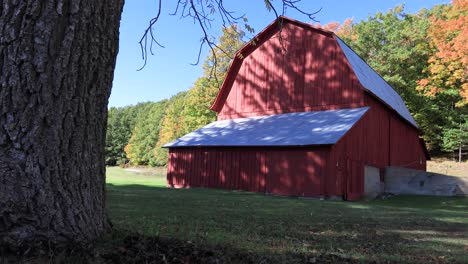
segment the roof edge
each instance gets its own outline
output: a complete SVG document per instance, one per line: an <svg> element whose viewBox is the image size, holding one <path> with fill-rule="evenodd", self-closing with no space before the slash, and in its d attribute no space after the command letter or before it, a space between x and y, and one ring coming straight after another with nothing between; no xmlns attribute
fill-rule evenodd
<svg viewBox="0 0 468 264"><path fill-rule="evenodd" d="M192 148L198 148L196 149L205 148L242 148L240 149L250 148L298 148L317 147L332 146L336 144L337 143L330 143L328 144L317 144L295 145L240 145L242 146L236 145L211 145L189 146L162 146L161 148L173 149Z"/></svg>
<svg viewBox="0 0 468 264"><path fill-rule="evenodd" d="M359 83L362 89L380 102L384 104L385 106L397 114L397 116L402 117L400 118L413 127L419 132L421 132L420 128L415 124L414 124L402 116L397 110L392 107L378 96L364 86L359 78L357 78L357 75L347 56L344 53L341 47L338 49L342 52L348 66ZM397 94L401 97L389 83L373 68L358 54L344 41L338 36L334 33L332 33L337 45L341 45L335 40L338 39L344 44L352 51L376 74L386 83L387 83L390 88Z"/></svg>

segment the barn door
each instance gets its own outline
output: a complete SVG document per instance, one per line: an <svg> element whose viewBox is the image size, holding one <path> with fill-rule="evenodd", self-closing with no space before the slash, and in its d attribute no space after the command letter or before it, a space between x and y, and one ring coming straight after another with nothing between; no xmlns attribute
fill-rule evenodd
<svg viewBox="0 0 468 264"><path fill-rule="evenodd" d="M364 185L363 181L364 167L362 162L348 159L347 164L345 175L345 199L349 201L354 201L360 199L363 193Z"/></svg>

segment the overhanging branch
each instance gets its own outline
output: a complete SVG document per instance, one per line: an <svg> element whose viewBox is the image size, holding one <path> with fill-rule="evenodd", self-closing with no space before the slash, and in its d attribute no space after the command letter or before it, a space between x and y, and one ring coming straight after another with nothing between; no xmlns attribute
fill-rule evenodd
<svg viewBox="0 0 468 264"><path fill-rule="evenodd" d="M213 58L213 67L210 75L213 76L216 71L217 62L216 49L229 56L229 54L219 47L215 42L216 38L209 33L213 22L217 19L221 21L222 27L226 28L235 24L243 24L247 31L253 33L253 29L249 24L245 15L236 16L235 12L226 8L223 0L178 0L176 4L174 12L169 15L180 15L181 18L192 18L195 24L197 24L202 31L202 36L196 62L191 65L199 65L204 45L208 46ZM140 70L145 67L148 59L148 48L151 55L153 55L153 45L164 47L156 40L155 33L155 25L159 20L161 13L162 0L158 0L158 8L155 17L151 19L148 26L145 30L143 35L139 42L144 63ZM285 14L288 8L308 17L312 21L317 22L314 16L321 11L321 8L316 11L312 12L305 11L297 5L302 0L282 0L278 6L273 5L272 0L264 0L267 10L274 13L276 19ZM282 24L280 20L279 26L281 32Z"/></svg>

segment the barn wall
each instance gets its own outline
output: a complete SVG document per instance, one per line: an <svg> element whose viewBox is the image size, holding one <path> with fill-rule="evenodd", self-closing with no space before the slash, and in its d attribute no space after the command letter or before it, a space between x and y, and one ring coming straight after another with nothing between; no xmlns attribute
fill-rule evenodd
<svg viewBox="0 0 468 264"><path fill-rule="evenodd" d="M304 28L287 22L280 33L276 33L258 46L251 54L245 57L233 82L225 103L218 116L218 120L283 113L359 107L363 105L363 92L357 80L351 71L345 57L332 37L317 31Z"/></svg>
<svg viewBox="0 0 468 264"><path fill-rule="evenodd" d="M372 96L366 94L365 99L365 104L370 107L366 114L357 122L351 130L332 147L330 157L328 172L330 179L337 178L336 182L343 184L344 194L352 196L347 199L353 200L360 197L364 191L364 166L369 165L383 170L386 166L397 166L426 171L426 160L424 150L419 139L418 130L405 121L395 113L383 105Z"/></svg>
<svg viewBox="0 0 468 264"><path fill-rule="evenodd" d="M331 164L328 169L330 174L336 174L340 177L344 194L348 200L355 200L360 198L364 192L364 166L368 165L382 169L389 165L389 113L370 98L365 101L370 108L364 116L356 123L352 129L345 134L332 148L329 165Z"/></svg>
<svg viewBox="0 0 468 264"><path fill-rule="evenodd" d="M312 149L258 148L240 148L234 149L212 148L174 148L169 150L169 158L167 180L168 186L181 188L192 187L202 187L241 190L282 195L305 196L322 196L325 189L334 189L337 184L326 180L326 163L329 153L329 148L317 147ZM332 185L327 187L325 184Z"/></svg>
<svg viewBox="0 0 468 264"><path fill-rule="evenodd" d="M390 138L390 166L402 167L426 171L426 159L422 143L419 139L418 131L405 123L396 115L391 115L390 128L392 132Z"/></svg>
<svg viewBox="0 0 468 264"><path fill-rule="evenodd" d="M397 166L426 171L426 158L423 145L419 139L419 131L396 113L385 106L372 96L366 94L365 99L366 105L371 106L369 126L368 135L378 135L377 146L373 148L372 152L368 152L364 160L374 162L378 167L387 166ZM376 159L371 158L378 153L380 147L383 143L382 133L388 141L385 148L381 152L386 152L376 156ZM386 154L386 159L383 158Z"/></svg>

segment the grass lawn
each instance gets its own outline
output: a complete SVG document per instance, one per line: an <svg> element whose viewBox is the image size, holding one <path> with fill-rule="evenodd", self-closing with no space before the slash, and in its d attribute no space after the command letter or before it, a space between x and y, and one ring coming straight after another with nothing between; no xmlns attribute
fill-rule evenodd
<svg viewBox="0 0 468 264"><path fill-rule="evenodd" d="M233 261L244 262L238 255L248 256L248 261L257 263L312 262L320 262L320 256L333 256L339 258L332 261L371 262L420 262L468 263L468 198L453 198L418 196L401 196L378 201L360 202L325 201L261 195L245 192L204 189L165 189L165 176L163 172L150 175L138 174L118 168L108 168L107 173L108 208L115 229L128 233L136 232L149 236L155 235L174 238L185 243L200 245L207 248L221 247L224 254Z"/></svg>

